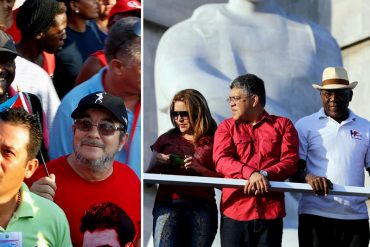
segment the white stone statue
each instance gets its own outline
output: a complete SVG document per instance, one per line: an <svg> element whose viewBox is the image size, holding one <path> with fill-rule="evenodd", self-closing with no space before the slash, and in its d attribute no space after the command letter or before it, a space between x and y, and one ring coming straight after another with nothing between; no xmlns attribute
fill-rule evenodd
<svg viewBox="0 0 370 247"><path fill-rule="evenodd" d="M171 98L177 91L187 88L194 88L200 91L207 99L214 116L217 121L231 116L228 105L225 100L230 82L239 75L247 73L254 73L265 81L267 94L267 110L271 113L289 117L294 121L317 110L321 105L317 94L312 88L311 84L320 81L323 69L328 66L338 66L342 64L340 50L336 42L328 31L314 23L290 16L277 4L272 0L231 0L224 4L206 4L196 9L191 18L177 24L168 29L161 39L158 46L155 64L155 86L159 123L158 135L169 129L171 125L168 116L168 109Z"/></svg>
<svg viewBox="0 0 370 247"><path fill-rule="evenodd" d="M267 100L266 108L269 113L288 117L294 122L299 118L310 114L318 109L321 105L319 97L310 84L320 82L323 69L329 66L342 66L340 48L328 31L312 22L291 16L272 0L230 0L226 4L206 4L196 9L191 18L181 22L169 28L160 40L157 51L155 65L155 84L157 108L158 134L165 133L171 126L169 115L169 106L173 95L181 89L192 88L199 90L206 98L215 119L219 122L223 119L231 117L230 107L225 100L228 95L230 82L239 75L247 73L255 74L265 81ZM297 219L296 214L297 202L292 194L286 193L286 207L288 215L284 222L284 229L283 242L293 244L297 239Z"/></svg>

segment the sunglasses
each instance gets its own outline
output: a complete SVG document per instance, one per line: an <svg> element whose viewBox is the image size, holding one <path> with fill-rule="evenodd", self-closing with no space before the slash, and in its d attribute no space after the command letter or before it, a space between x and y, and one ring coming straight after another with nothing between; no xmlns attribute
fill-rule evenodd
<svg viewBox="0 0 370 247"><path fill-rule="evenodd" d="M187 111L175 111L171 112L171 114L172 118L177 119L180 117L180 118L184 119L188 119L189 117L189 112Z"/></svg>
<svg viewBox="0 0 370 247"><path fill-rule="evenodd" d="M81 131L88 132L92 130L93 126L96 126L99 133L99 134L107 136L113 135L116 131L124 131L124 128L121 126L117 126L113 123L109 122L104 122L104 121L97 124L93 124L89 119L76 119L74 123L77 129Z"/></svg>

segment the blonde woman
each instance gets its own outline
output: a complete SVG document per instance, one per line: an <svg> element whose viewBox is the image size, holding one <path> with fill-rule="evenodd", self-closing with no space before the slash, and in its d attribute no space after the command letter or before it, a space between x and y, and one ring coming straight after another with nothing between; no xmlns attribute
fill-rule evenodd
<svg viewBox="0 0 370 247"><path fill-rule="evenodd" d="M153 152L151 161L147 172L192 176L209 176L214 177L219 176L215 171L214 165L212 160L213 136L217 126L211 115L207 102L201 93L193 89L186 89L177 93L173 98L170 109L171 121L174 127L159 137L151 147ZM159 185L153 211L153 233L155 246L211 246L217 231L217 210L213 188L201 187L166 185Z"/></svg>

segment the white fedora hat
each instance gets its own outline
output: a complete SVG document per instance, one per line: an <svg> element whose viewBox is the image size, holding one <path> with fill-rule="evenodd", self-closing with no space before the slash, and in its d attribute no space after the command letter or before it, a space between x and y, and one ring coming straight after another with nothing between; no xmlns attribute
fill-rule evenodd
<svg viewBox="0 0 370 247"><path fill-rule="evenodd" d="M346 89L352 89L356 87L358 82L356 81L350 83L348 79L348 77L347 73L345 69L341 67L328 67L323 71L322 80L322 86L316 84L312 84L313 88L317 89L318 90L327 90Z"/></svg>

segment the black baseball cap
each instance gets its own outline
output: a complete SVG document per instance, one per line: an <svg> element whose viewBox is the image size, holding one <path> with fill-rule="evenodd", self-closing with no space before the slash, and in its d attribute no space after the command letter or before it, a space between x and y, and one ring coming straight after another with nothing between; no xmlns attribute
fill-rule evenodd
<svg viewBox="0 0 370 247"><path fill-rule="evenodd" d="M92 93L84 97L80 100L76 109L72 112L71 117L76 120L82 112L87 109L92 108L103 108L111 112L116 118L119 122L123 124L125 131L127 130L128 122L127 112L123 101L121 98L102 91L97 91L99 92Z"/></svg>
<svg viewBox="0 0 370 247"><path fill-rule="evenodd" d="M5 31L0 30L0 52L5 52L13 54L15 58L18 55L16 50L14 42L11 36L4 32Z"/></svg>

